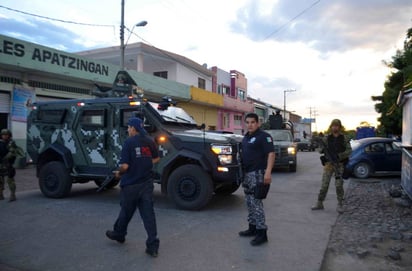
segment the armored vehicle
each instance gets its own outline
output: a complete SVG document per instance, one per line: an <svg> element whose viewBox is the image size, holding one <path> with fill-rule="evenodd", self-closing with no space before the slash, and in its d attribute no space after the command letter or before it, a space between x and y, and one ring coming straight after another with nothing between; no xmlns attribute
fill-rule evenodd
<svg viewBox="0 0 412 271"><path fill-rule="evenodd" d="M297 166L297 145L294 141L293 134L293 124L290 122L284 122L281 127L275 127L271 126L269 130L265 130L272 136L275 150L275 159L274 168L284 167L288 168L290 172L296 172Z"/></svg>
<svg viewBox="0 0 412 271"><path fill-rule="evenodd" d="M111 90L95 92L101 97L90 99L80 99L35 103L28 117L27 134L27 151L37 167L37 174L40 190L46 197L61 198L69 195L73 183L83 183L94 181L98 186L113 187L119 182L113 178L112 171L119 166L121 147L127 136L127 122L130 117L137 116L144 120L144 127L148 133L157 142L161 159L153 168L155 182L161 184L161 191L169 196L178 208L195 210L204 207L209 201L214 193L221 194L230 194L238 189L241 170L239 155L241 137L236 135L209 133L199 128L196 122L182 109L178 107L167 97L157 102L151 102L143 99L141 94L135 95L136 83L125 71L120 71Z"/></svg>

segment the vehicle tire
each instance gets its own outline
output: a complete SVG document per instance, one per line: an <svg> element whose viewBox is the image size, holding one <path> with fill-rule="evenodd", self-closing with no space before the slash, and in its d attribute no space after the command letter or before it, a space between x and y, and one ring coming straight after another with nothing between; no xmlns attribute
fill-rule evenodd
<svg viewBox="0 0 412 271"><path fill-rule="evenodd" d="M58 161L47 162L40 170L39 177L39 186L41 191L46 197L55 198L62 198L66 196L70 193L72 185L72 180L67 169L63 163Z"/></svg>
<svg viewBox="0 0 412 271"><path fill-rule="evenodd" d="M234 183L233 184L225 185L218 188L216 188L214 192L219 195L225 195L223 196L230 195L236 191L239 187L241 185Z"/></svg>
<svg viewBox="0 0 412 271"><path fill-rule="evenodd" d="M210 175L197 165L183 165L173 171L169 178L167 187L168 195L178 208L189 210L197 210L203 208L211 199L213 191L213 184Z"/></svg>
<svg viewBox="0 0 412 271"><path fill-rule="evenodd" d="M114 188L115 187L119 184L120 180L113 179L110 183L107 184L105 188L108 189ZM104 179L100 180L96 180L94 181L97 186L100 187L101 187L101 186L104 181Z"/></svg>
<svg viewBox="0 0 412 271"><path fill-rule="evenodd" d="M295 164L291 165L289 167L289 172L296 172L297 170L297 165Z"/></svg>
<svg viewBox="0 0 412 271"><path fill-rule="evenodd" d="M360 178L363 179L368 178L371 173L371 168L369 164L365 162L361 162L357 164L356 164L353 169L353 173L356 178Z"/></svg>

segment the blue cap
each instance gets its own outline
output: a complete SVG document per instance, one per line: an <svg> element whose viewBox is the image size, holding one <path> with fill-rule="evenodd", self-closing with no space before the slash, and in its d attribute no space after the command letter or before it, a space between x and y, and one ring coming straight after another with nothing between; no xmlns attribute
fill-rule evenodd
<svg viewBox="0 0 412 271"><path fill-rule="evenodd" d="M133 127L141 134L146 134L146 132L142 125L143 123L141 119L136 117L135 117L128 119L128 125Z"/></svg>

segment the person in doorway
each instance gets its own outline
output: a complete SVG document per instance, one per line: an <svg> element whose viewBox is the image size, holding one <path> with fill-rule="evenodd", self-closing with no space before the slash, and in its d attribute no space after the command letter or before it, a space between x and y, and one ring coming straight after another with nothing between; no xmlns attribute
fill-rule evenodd
<svg viewBox="0 0 412 271"><path fill-rule="evenodd" d="M138 207L148 237L146 241L146 253L153 257L158 257L159 241L157 237L157 228L155 214L153 204L153 192L154 186L152 172L153 164L160 160L157 147L152 138L148 136L142 125L142 120L139 118L131 118L128 122L128 130L129 138L125 141L121 152L120 165L119 169L115 172L115 178L120 178L120 188L121 186L120 201L121 209L117 219L112 230L107 231L106 235L109 239L124 243L127 232L128 225Z"/></svg>
<svg viewBox="0 0 412 271"><path fill-rule="evenodd" d="M239 235L243 237L256 237L251 241L251 245L256 246L260 245L268 241L267 234L267 226L265 223L265 216L262 199L257 197L255 192L257 187L261 184L270 185L272 170L275 159L273 140L269 134L260 129L260 125L258 115L254 113L248 113L245 118L245 122L247 127L247 132L244 137L242 143L242 162L244 174L243 184L248 212L249 229L239 232Z"/></svg>
<svg viewBox="0 0 412 271"><path fill-rule="evenodd" d="M338 213L343 213L343 201L344 197L343 178L342 179L345 163L347 162L352 150L349 142L343 134L341 121L338 119L333 119L330 125L330 129L331 133L327 136L320 139L323 140L323 144L324 148L321 147L320 152L323 153L328 150L329 158L325 155L321 156L321 160L323 165L323 169L322 182L317 203L312 208L312 210L324 210L323 202L326 197L332 176L335 175L335 184L338 203L337 208Z"/></svg>
<svg viewBox="0 0 412 271"><path fill-rule="evenodd" d="M16 159L17 153L18 148L16 144L12 139L12 133L7 129L2 129L0 133L1 138L0 141L0 200L4 200L4 196L3 194L4 188L5 178L7 178L7 183L10 191L10 195L9 202L16 201L16 186L14 178L16 171L13 165Z"/></svg>

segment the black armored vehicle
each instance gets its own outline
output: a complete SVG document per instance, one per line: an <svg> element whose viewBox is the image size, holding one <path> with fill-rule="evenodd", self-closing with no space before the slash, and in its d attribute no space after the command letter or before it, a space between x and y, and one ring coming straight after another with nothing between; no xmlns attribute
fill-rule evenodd
<svg viewBox="0 0 412 271"><path fill-rule="evenodd" d="M161 191L169 196L178 208L195 210L204 207L209 201L214 193L221 194L230 194L238 190L241 173L239 154L241 137L237 135L209 133L199 128L196 122L182 109L166 97L154 103L143 99L141 94L136 94L136 82L124 71L119 71L112 89L95 93L101 97L90 99L78 99L60 101L35 103L28 117L27 134L27 151L37 167L37 175L41 191L46 197L61 198L69 195L73 183L85 183L93 180L98 186L107 188L116 186L119 182L113 178L112 171L118 167L122 145L127 137L127 122L130 117L137 116L144 120L144 127L148 133L157 142L161 159L153 168L154 180L161 185Z"/></svg>

